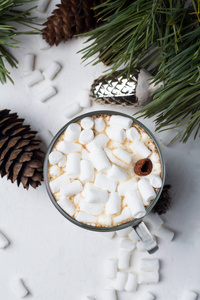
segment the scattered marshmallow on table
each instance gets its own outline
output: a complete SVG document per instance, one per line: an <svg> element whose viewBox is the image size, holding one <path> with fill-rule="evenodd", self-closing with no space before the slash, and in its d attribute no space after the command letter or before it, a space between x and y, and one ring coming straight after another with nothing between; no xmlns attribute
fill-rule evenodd
<svg viewBox="0 0 200 300"><path fill-rule="evenodd" d="M79 102L81 107L86 108L91 107L91 101L89 97L89 91L82 91L80 94L80 100Z"/></svg>
<svg viewBox="0 0 200 300"><path fill-rule="evenodd" d="M123 238L127 237L128 234L132 231L132 227L128 227L120 230L117 230L116 233L119 237Z"/></svg>
<svg viewBox="0 0 200 300"><path fill-rule="evenodd" d="M118 259L118 268L121 269L128 269L129 267L130 261L130 257L131 253L129 251L122 249L120 249Z"/></svg>
<svg viewBox="0 0 200 300"><path fill-rule="evenodd" d="M89 156L92 161L94 166L99 172L103 171L107 169L112 166L111 165L109 159L108 159L106 154L104 150L99 148L97 148L89 154Z"/></svg>
<svg viewBox="0 0 200 300"><path fill-rule="evenodd" d="M192 291L184 291L179 299L182 300L196 300L198 296L198 294L196 292Z"/></svg>
<svg viewBox="0 0 200 300"><path fill-rule="evenodd" d="M130 209L127 207L125 207L122 211L120 215L113 218L113 223L116 224L124 221L133 217L132 216Z"/></svg>
<svg viewBox="0 0 200 300"><path fill-rule="evenodd" d="M141 284L151 284L158 283L159 281L159 273L156 271L152 272L140 272L138 275L138 283Z"/></svg>
<svg viewBox="0 0 200 300"><path fill-rule="evenodd" d="M11 287L13 291L16 296L22 298L26 297L29 293L29 291L28 290L24 284L23 280L19 278L13 278L11 282Z"/></svg>
<svg viewBox="0 0 200 300"><path fill-rule="evenodd" d="M132 127L126 131L126 135L129 140L134 141L139 140L140 138L140 134L136 128L134 127Z"/></svg>
<svg viewBox="0 0 200 300"><path fill-rule="evenodd" d="M120 145L119 147L114 150L113 149L113 154L118 158L124 162L128 164L130 164L132 159L132 154L123 149Z"/></svg>
<svg viewBox="0 0 200 300"><path fill-rule="evenodd" d="M107 127L106 129L106 133L110 139L111 139L120 143L123 143L125 139L126 135L125 136L125 131L123 129L115 127Z"/></svg>
<svg viewBox="0 0 200 300"><path fill-rule="evenodd" d="M77 215L76 220L82 223L96 223L97 219L98 218L90 214L83 212L79 212Z"/></svg>
<svg viewBox="0 0 200 300"><path fill-rule="evenodd" d="M124 129L129 129L131 126L133 122L134 121L130 118L129 118L122 116L116 115L112 115L110 119L110 126L115 127L120 127Z"/></svg>
<svg viewBox="0 0 200 300"><path fill-rule="evenodd" d="M82 299L85 300L97 300L92 296L86 296Z"/></svg>
<svg viewBox="0 0 200 300"><path fill-rule="evenodd" d="M119 214L121 210L121 199L120 195L116 192L111 192L109 196L109 198L106 204L105 211L107 214L111 214L111 215L115 214Z"/></svg>
<svg viewBox="0 0 200 300"><path fill-rule="evenodd" d="M105 237L109 239L112 239L114 237L115 233L114 231L109 231L111 232L102 232L101 234Z"/></svg>
<svg viewBox="0 0 200 300"><path fill-rule="evenodd" d="M109 289L105 289L104 292L103 300L117 300L117 297L115 289L111 288Z"/></svg>
<svg viewBox="0 0 200 300"><path fill-rule="evenodd" d="M150 184L148 180L149 179L143 178L138 181L138 188L143 200L144 205L149 205L151 200L155 199L156 195L156 193L153 188Z"/></svg>
<svg viewBox="0 0 200 300"><path fill-rule="evenodd" d="M125 290L129 292L135 292L137 289L137 275L134 273L128 273L128 277L127 282L125 286Z"/></svg>
<svg viewBox="0 0 200 300"><path fill-rule="evenodd" d="M157 259L151 259L143 258L142 260L141 258L140 265L140 271L149 272L158 271L159 269L159 260Z"/></svg>
<svg viewBox="0 0 200 300"><path fill-rule="evenodd" d="M114 164L113 164L111 168L109 169L107 174L109 178L114 179L120 182L122 182L126 180L129 176L127 172L123 169L119 167Z"/></svg>
<svg viewBox="0 0 200 300"><path fill-rule="evenodd" d="M62 141L57 144L57 150L65 154L67 154L75 152L80 152L82 150L82 146L79 144L72 142Z"/></svg>
<svg viewBox="0 0 200 300"><path fill-rule="evenodd" d="M94 137L94 133L93 130L89 129L85 129L83 130L82 130L79 136L79 142L82 144L86 144L92 141Z"/></svg>
<svg viewBox="0 0 200 300"><path fill-rule="evenodd" d="M68 155L66 165L66 174L71 178L75 178L79 177L80 171L80 165L81 155L78 153L71 153L69 154Z"/></svg>
<svg viewBox="0 0 200 300"><path fill-rule="evenodd" d="M106 126L104 121L102 117L98 117L100 118L96 118L94 122L95 126L95 130L99 131L97 132L101 132L105 129L105 125Z"/></svg>
<svg viewBox="0 0 200 300"><path fill-rule="evenodd" d="M143 158L147 158L151 153L151 152L145 144L141 141L137 141L133 142L130 146L130 147L134 154L138 154L139 155Z"/></svg>
<svg viewBox="0 0 200 300"><path fill-rule="evenodd" d="M6 236L1 232L0 233L0 249L5 249L10 243Z"/></svg>
<svg viewBox="0 0 200 300"><path fill-rule="evenodd" d="M64 139L67 141L72 142L76 142L78 140L81 130L81 129L80 125L76 123L71 123L73 124L70 124L67 128L65 132Z"/></svg>
<svg viewBox="0 0 200 300"><path fill-rule="evenodd" d="M53 165L57 164L62 160L64 156L61 152L55 150L53 151L49 154L49 161L51 165Z"/></svg>
<svg viewBox="0 0 200 300"><path fill-rule="evenodd" d="M167 242L171 242L173 240L174 236L174 232L173 232L170 230L162 226L160 226L160 227L154 230L153 233L156 236L166 241Z"/></svg>
<svg viewBox="0 0 200 300"><path fill-rule="evenodd" d="M83 110L82 109L82 108L78 102L74 102L63 110L63 114L66 118L70 118L74 116Z"/></svg>
<svg viewBox="0 0 200 300"><path fill-rule="evenodd" d="M82 159L80 162L80 174L79 179L84 183L89 181L93 181L94 179L94 168L91 162L92 161L90 161L86 159Z"/></svg>
<svg viewBox="0 0 200 300"><path fill-rule="evenodd" d="M106 274L108 278L112 279L116 277L117 273L117 268L118 262L116 258L112 258L108 259L108 260L105 267L106 271Z"/></svg>
<svg viewBox="0 0 200 300"><path fill-rule="evenodd" d="M46 11L48 6L51 0L39 0L38 5L36 8L36 10L40 12L41 13L47 12Z"/></svg>
<svg viewBox="0 0 200 300"><path fill-rule="evenodd" d="M60 189L61 185L66 185L70 183L70 180L68 176L65 173L63 174L50 182L49 184L52 191L54 193L58 192Z"/></svg>
<svg viewBox="0 0 200 300"><path fill-rule="evenodd" d="M34 70L34 71L25 76L24 75L24 80L26 84L30 87L38 83L44 79L44 78L41 72L39 71L41 70Z"/></svg>
<svg viewBox="0 0 200 300"><path fill-rule="evenodd" d="M128 192L130 190L136 190L137 188L137 181L135 179L131 179L124 182L120 183L119 184L117 188L118 192L121 196L125 196L126 192Z"/></svg>
<svg viewBox="0 0 200 300"><path fill-rule="evenodd" d="M61 69L61 65L59 63L55 62L51 62L49 66L44 70L43 74L45 78L46 79L53 80L54 78L58 73Z"/></svg>
<svg viewBox="0 0 200 300"><path fill-rule="evenodd" d="M58 93L57 92L57 91L55 87L53 86L48 86L44 88L39 91L36 96L39 101L42 102L43 102L49 99Z"/></svg>
<svg viewBox="0 0 200 300"><path fill-rule="evenodd" d="M143 217L146 213L146 211L141 199L140 196L139 192L136 190L129 190L129 191L125 193L125 200L129 209L130 209L131 213L134 218L139 218Z"/></svg>
<svg viewBox="0 0 200 300"><path fill-rule="evenodd" d="M121 248L126 250L128 251L132 251L134 250L136 246L135 243L127 239L123 239L120 244L120 246Z"/></svg>
<svg viewBox="0 0 200 300"><path fill-rule="evenodd" d="M142 295L143 296L138 299L141 300L154 300L155 298L156 297L152 294L148 292L146 292Z"/></svg>
<svg viewBox="0 0 200 300"><path fill-rule="evenodd" d="M109 178L105 175L101 173L98 173L95 178L95 180L94 184L98 187L102 189L108 190L110 192L115 192L117 187L117 181Z"/></svg>
<svg viewBox="0 0 200 300"><path fill-rule="evenodd" d="M24 74L28 74L32 72L34 69L35 55L31 54L26 54L23 58L21 66L22 67L22 71Z"/></svg>
<svg viewBox="0 0 200 300"><path fill-rule="evenodd" d="M81 122L81 127L84 129L92 129L94 125L94 121L93 118L89 117L86 117L82 119Z"/></svg>
<svg viewBox="0 0 200 300"><path fill-rule="evenodd" d="M135 243L137 243L139 240L139 238L137 234L134 229L132 230L131 231L128 235L129 238Z"/></svg>
<svg viewBox="0 0 200 300"><path fill-rule="evenodd" d="M73 216L74 215L76 211L75 207L72 202L71 202L69 198L65 197L63 197L58 201L57 202L61 208L65 211L71 216Z"/></svg>
<svg viewBox="0 0 200 300"><path fill-rule="evenodd" d="M137 249L141 252L145 252L146 251L146 247L145 249L144 245L142 241L138 241L136 245Z"/></svg>
<svg viewBox="0 0 200 300"><path fill-rule="evenodd" d="M82 191L82 187L83 189L81 182L78 180L73 181L72 183L66 184L61 185L60 190L61 194L65 196L71 196L77 194L81 191Z"/></svg>
<svg viewBox="0 0 200 300"><path fill-rule="evenodd" d="M115 289L119 291L125 290L124 289L127 281L128 275L127 273L122 272L118 271L120 272L117 272L117 275L115 283Z"/></svg>
<svg viewBox="0 0 200 300"><path fill-rule="evenodd" d="M163 221L161 217L156 213L153 213L151 212L145 216L144 220L145 224L147 222L148 224L149 222L151 226L155 229L159 228L162 224L163 226Z"/></svg>

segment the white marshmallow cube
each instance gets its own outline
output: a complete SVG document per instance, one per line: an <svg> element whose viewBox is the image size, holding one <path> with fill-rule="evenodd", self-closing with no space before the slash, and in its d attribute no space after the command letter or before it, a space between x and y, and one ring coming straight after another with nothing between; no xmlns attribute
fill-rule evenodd
<svg viewBox="0 0 200 300"><path fill-rule="evenodd" d="M132 127L126 131L126 135L129 140L134 141L139 140L140 138L140 134L136 128L134 127Z"/></svg>
<svg viewBox="0 0 200 300"><path fill-rule="evenodd" d="M82 159L85 159L90 160L89 152L84 148L83 147L81 152L82 156Z"/></svg>
<svg viewBox="0 0 200 300"><path fill-rule="evenodd" d="M82 93L81 91L80 100L79 102L81 107L86 108L91 107L91 101L89 97L89 91L83 91Z"/></svg>
<svg viewBox="0 0 200 300"><path fill-rule="evenodd" d="M132 230L131 231L128 235L129 238L135 243L137 243L139 240L139 238L137 234L134 229Z"/></svg>
<svg viewBox="0 0 200 300"><path fill-rule="evenodd" d="M30 87L38 83L44 79L43 75L42 74L39 70L34 70L34 71L25 76L24 77L25 83Z"/></svg>
<svg viewBox="0 0 200 300"><path fill-rule="evenodd" d="M136 246L135 243L127 239L123 239L121 242L120 246L123 250L124 249L128 251L133 251L134 250Z"/></svg>
<svg viewBox="0 0 200 300"><path fill-rule="evenodd" d="M113 218L113 222L116 226L117 223L120 223L131 218L132 216L130 209L127 207L125 207L122 211L120 215Z"/></svg>
<svg viewBox="0 0 200 300"><path fill-rule="evenodd" d="M164 223L161 217L156 213L153 213L151 212L145 216L144 220L145 224L146 222L150 224L154 229L157 229Z"/></svg>
<svg viewBox="0 0 200 300"><path fill-rule="evenodd" d="M126 250L122 249L120 249L118 259L118 268L121 269L127 269L129 268L130 260L130 252Z"/></svg>
<svg viewBox="0 0 200 300"><path fill-rule="evenodd" d="M80 174L79 179L84 183L89 181L93 181L94 179L94 169L93 165L90 160L83 159L82 161L81 159L80 166Z"/></svg>
<svg viewBox="0 0 200 300"><path fill-rule="evenodd" d="M125 193L125 199L124 199L131 212L132 216L135 218L142 218L146 213L146 211L139 194L137 190L129 190L129 191Z"/></svg>
<svg viewBox="0 0 200 300"><path fill-rule="evenodd" d="M117 300L117 297L115 289L110 289L112 288L109 289L105 289L104 292L103 300Z"/></svg>
<svg viewBox="0 0 200 300"><path fill-rule="evenodd" d="M118 158L127 164L130 164L132 159L132 154L129 153L120 146L121 147L119 147L114 150L113 149L113 154Z"/></svg>
<svg viewBox="0 0 200 300"><path fill-rule="evenodd" d="M74 116L83 110L82 109L82 108L78 102L75 102L73 103L64 109L63 113L66 118L70 118Z"/></svg>
<svg viewBox="0 0 200 300"><path fill-rule="evenodd" d="M139 155L143 158L147 158L150 154L151 156L151 152L145 144L141 141L137 141L133 142L130 146L131 150L132 150L133 154L138 155Z"/></svg>
<svg viewBox="0 0 200 300"><path fill-rule="evenodd" d="M95 118L95 122L94 120L95 124L95 130L99 132L102 132L105 128L105 123L102 117L98 117L100 118Z"/></svg>
<svg viewBox="0 0 200 300"><path fill-rule="evenodd" d="M80 173L80 165L81 155L78 153L72 153L68 154L66 165L66 174L71 178L78 178Z"/></svg>
<svg viewBox="0 0 200 300"><path fill-rule="evenodd" d="M81 128L79 124L75 123L71 123L67 128L65 132L64 138L66 140L64 141L75 142L78 140L81 130Z"/></svg>
<svg viewBox="0 0 200 300"><path fill-rule="evenodd" d="M110 258L107 262L106 267L105 265L106 269L105 267L107 277L111 279L114 279L116 277L117 273L117 266L118 264L117 259L113 258Z"/></svg>
<svg viewBox="0 0 200 300"><path fill-rule="evenodd" d="M59 176L60 174L60 168L56 165L52 166L49 168L49 171L50 175L54 175Z"/></svg>
<svg viewBox="0 0 200 300"><path fill-rule="evenodd" d="M59 63L55 62L51 62L49 66L44 70L43 74L46 79L53 80L54 78L58 73L61 69L61 65Z"/></svg>
<svg viewBox="0 0 200 300"><path fill-rule="evenodd" d="M134 178L132 179L131 179L127 181L120 183L119 184L117 188L118 193L122 196L125 196L125 193L129 191L130 190L136 190L137 188L137 182Z"/></svg>
<svg viewBox="0 0 200 300"><path fill-rule="evenodd" d="M55 150L49 154L49 163L52 165L58 164L63 158L65 156L60 152Z"/></svg>
<svg viewBox="0 0 200 300"><path fill-rule="evenodd" d="M106 190L110 192L115 192L117 187L117 181L112 179L110 179L105 175L101 173L98 173L95 178L95 180L94 184L98 187L102 189Z"/></svg>
<svg viewBox="0 0 200 300"><path fill-rule="evenodd" d="M57 92L57 91L55 87L51 86L48 86L38 92L36 98L37 96L37 99L41 102L43 102L49 99L58 93Z"/></svg>
<svg viewBox="0 0 200 300"><path fill-rule="evenodd" d="M65 196L70 196L75 195L82 191L83 188L81 182L78 180L76 180L71 183L64 185L61 186L60 189L61 194Z"/></svg>
<svg viewBox="0 0 200 300"><path fill-rule="evenodd" d="M137 289L137 275L133 273L128 273L128 277L127 282L125 286L125 290L129 292L135 292Z"/></svg>
<svg viewBox="0 0 200 300"><path fill-rule="evenodd" d="M47 12L46 11L48 6L50 2L50 0L39 0L38 5L36 9L41 13Z"/></svg>
<svg viewBox="0 0 200 300"><path fill-rule="evenodd" d="M103 226L106 227L111 226L112 224L112 219L110 215L105 214L101 214L98 218L98 223Z"/></svg>
<svg viewBox="0 0 200 300"><path fill-rule="evenodd" d="M145 292L140 299L141 300L155 300L155 296L152 294L148 292Z"/></svg>
<svg viewBox="0 0 200 300"><path fill-rule="evenodd" d="M117 272L117 275L115 285L115 289L119 291L125 290L124 289L127 281L128 275L127 273L119 272Z"/></svg>
<svg viewBox="0 0 200 300"><path fill-rule="evenodd" d="M36 55L31 54L27 54L23 57L22 64L22 71L24 74L28 74L32 72L34 68L35 56Z"/></svg>
<svg viewBox="0 0 200 300"><path fill-rule="evenodd" d="M82 119L81 122L81 127L84 129L92 129L94 125L94 120L90 117L86 117Z"/></svg>
<svg viewBox="0 0 200 300"><path fill-rule="evenodd" d="M160 188L162 185L162 180L159 175L155 174L150 174L148 177L149 180L151 185L155 188Z"/></svg>
<svg viewBox="0 0 200 300"><path fill-rule="evenodd" d="M95 151L96 148L104 148L108 142L109 140L107 136L103 134L98 134L98 135L94 137L94 138L91 142L86 145L87 150L91 152L94 151Z"/></svg>
<svg viewBox="0 0 200 300"><path fill-rule="evenodd" d="M103 204L101 203L89 203L83 198L82 198L79 203L80 211L82 211L89 214L98 215L102 213L104 209Z"/></svg>
<svg viewBox="0 0 200 300"><path fill-rule="evenodd" d="M149 159L153 162L151 163L155 164L160 162L160 158L158 153L157 152L153 152L149 157Z"/></svg>
<svg viewBox="0 0 200 300"><path fill-rule="evenodd" d="M64 154L62 159L58 164L59 167L64 167L66 164L66 160L67 162L66 156L65 158Z"/></svg>
<svg viewBox="0 0 200 300"><path fill-rule="evenodd" d="M142 179L138 181L138 185L139 191L142 197L144 205L149 205L151 200L153 200L156 196L156 194L153 188L150 184L148 180L149 179L143 178Z"/></svg>
<svg viewBox="0 0 200 300"><path fill-rule="evenodd" d="M13 291L17 297L22 298L26 297L29 293L29 291L28 290L24 284L23 280L19 278L13 278L11 282L11 287Z"/></svg>
<svg viewBox="0 0 200 300"><path fill-rule="evenodd" d="M97 300L92 296L87 296L82 300Z"/></svg>
<svg viewBox="0 0 200 300"><path fill-rule="evenodd" d="M189 291L184 291L181 296L180 299L181 300L196 300L198 296L198 294L196 292L192 291L187 290Z"/></svg>
<svg viewBox="0 0 200 300"><path fill-rule="evenodd" d="M87 223L96 223L97 219L98 218L90 214L83 212L79 212L76 217L76 220L80 222Z"/></svg>
<svg viewBox="0 0 200 300"><path fill-rule="evenodd" d="M6 236L1 232L0 233L0 249L5 249L10 243Z"/></svg>
<svg viewBox="0 0 200 300"><path fill-rule="evenodd" d="M141 258L140 265L140 271L149 272L158 271L159 269L159 260L157 259L149 259L143 258L142 260Z"/></svg>
<svg viewBox="0 0 200 300"><path fill-rule="evenodd" d="M109 231L111 232L102 232L101 234L105 237L109 239L112 239L114 237L115 233L114 231Z"/></svg>
<svg viewBox="0 0 200 300"><path fill-rule="evenodd" d="M49 183L52 193L55 193L59 191L60 190L60 186L63 185L68 185L70 182L70 180L68 176L64 173L64 174L58 177Z"/></svg>
<svg viewBox="0 0 200 300"><path fill-rule="evenodd" d="M76 210L74 205L70 200L70 199L66 197L63 197L58 201L57 202L61 208L71 216L73 216L75 214Z"/></svg>
<svg viewBox="0 0 200 300"><path fill-rule="evenodd" d="M91 189L87 189L84 193L85 200L89 203L103 203L103 204L107 202L108 198L108 192L104 190L97 190Z"/></svg>
<svg viewBox="0 0 200 300"><path fill-rule="evenodd" d="M120 195L116 192L111 192L109 196L109 198L106 204L105 211L106 213L111 215L115 214L119 214L121 210L121 199Z"/></svg>
<svg viewBox="0 0 200 300"><path fill-rule="evenodd" d="M42 50L46 50L50 48L52 47L47 43L45 39L43 39L42 35L37 35L36 37L39 49ZM43 1L47 1L49 0L45 0ZM40 0L42 1L44 0Z"/></svg>
<svg viewBox="0 0 200 300"><path fill-rule="evenodd" d="M57 146L57 150L65 154L68 154L74 152L80 152L82 150L82 146L79 144L71 142L64 141L60 141L62 142L59 142Z"/></svg>
<svg viewBox="0 0 200 300"><path fill-rule="evenodd" d="M123 143L124 139L125 141L126 134L125 136L125 131L123 129L115 127L107 127L106 129L106 133L110 139L111 139L117 142L122 143Z"/></svg>
<svg viewBox="0 0 200 300"><path fill-rule="evenodd" d="M132 227L128 227L120 230L117 230L116 233L119 237L123 238L127 237L128 234L132 231Z"/></svg>
<svg viewBox="0 0 200 300"><path fill-rule="evenodd" d="M107 156L111 162L121 167L126 167L126 164L127 163L123 162L114 156L111 150L107 148L103 149L105 150Z"/></svg>
<svg viewBox="0 0 200 300"><path fill-rule="evenodd" d="M174 232L173 232L170 230L162 226L158 228L153 231L153 234L158 237L166 241L167 242L171 242L173 240L174 236Z"/></svg>
<svg viewBox="0 0 200 300"><path fill-rule="evenodd" d="M122 116L116 115L112 115L110 118L110 126L115 127L119 127L125 129L129 129L131 126L133 122L134 121L130 118L129 118Z"/></svg>
<svg viewBox="0 0 200 300"><path fill-rule="evenodd" d="M94 134L93 130L89 129L85 129L82 131L81 132L79 136L79 142L82 144L86 144L93 140L94 136Z"/></svg>
<svg viewBox="0 0 200 300"><path fill-rule="evenodd" d="M156 270L155 272L140 272L138 275L138 283L141 284L151 284L158 283L159 281L159 274Z"/></svg>
<svg viewBox="0 0 200 300"><path fill-rule="evenodd" d="M93 164L96 169L96 170L100 172L105 170L112 166L111 165L108 159L104 150L99 148L97 148L89 154L91 161L92 159Z"/></svg>
<svg viewBox="0 0 200 300"><path fill-rule="evenodd" d="M123 169L119 167L114 164L113 164L111 168L109 169L107 174L109 178L114 179L120 182L122 182L128 179L129 176L127 172Z"/></svg>
<svg viewBox="0 0 200 300"><path fill-rule="evenodd" d="M144 245L142 241L138 241L136 245L137 249L141 252L145 252L146 251L146 247L145 249Z"/></svg>

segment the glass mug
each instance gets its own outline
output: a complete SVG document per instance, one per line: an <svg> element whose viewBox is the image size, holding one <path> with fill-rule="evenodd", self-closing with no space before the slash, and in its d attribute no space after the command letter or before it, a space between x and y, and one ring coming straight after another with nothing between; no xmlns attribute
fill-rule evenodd
<svg viewBox="0 0 200 300"><path fill-rule="evenodd" d="M137 124L146 131L149 136L150 136L154 143L157 148L160 159L161 166L161 170L162 186L157 190L156 197L149 205L146 210L146 215L151 211L157 202L161 194L164 185L165 179L165 166L162 154L158 143L153 134L142 123L130 116L120 112L105 110L100 111L95 111L84 114L77 117L73 119L63 126L59 131L54 137L49 146L45 157L44 166L44 180L47 192L52 202L59 212L67 219L76 225L80 226L82 228L94 231L103 232L109 232L124 229L131 226L136 232L143 244L145 248L149 253L153 253L158 250L158 247L155 238L151 234L146 226L143 221L143 219L145 216L141 218L136 218L132 220L122 224L116 226L108 227L97 227L90 225L85 224L78 221L65 212L59 205L56 200L50 188L48 174L48 164L49 166L48 158L54 146L59 138L71 123L75 123L86 117L91 117L97 115L118 115L130 118Z"/></svg>

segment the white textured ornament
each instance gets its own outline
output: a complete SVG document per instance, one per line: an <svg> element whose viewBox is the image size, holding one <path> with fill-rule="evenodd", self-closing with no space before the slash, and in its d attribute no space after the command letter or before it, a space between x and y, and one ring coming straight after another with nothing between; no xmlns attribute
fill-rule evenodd
<svg viewBox="0 0 200 300"><path fill-rule="evenodd" d="M49 66L44 70L43 74L45 78L46 79L53 80L58 73L61 69L61 65L59 63L55 62L51 62Z"/></svg>
<svg viewBox="0 0 200 300"><path fill-rule="evenodd" d="M66 118L70 118L74 116L80 112L82 111L82 109L79 103L78 102L74 102L63 110L63 113Z"/></svg>
<svg viewBox="0 0 200 300"><path fill-rule="evenodd" d="M34 71L25 76L24 75L24 80L26 84L30 87L38 83L44 79L44 78L41 72L39 71L41 70L34 70Z"/></svg>
<svg viewBox="0 0 200 300"><path fill-rule="evenodd" d="M11 287L14 293L17 297L22 298L26 297L29 293L29 292L25 285L24 284L23 280L19 278L13 278L11 281Z"/></svg>

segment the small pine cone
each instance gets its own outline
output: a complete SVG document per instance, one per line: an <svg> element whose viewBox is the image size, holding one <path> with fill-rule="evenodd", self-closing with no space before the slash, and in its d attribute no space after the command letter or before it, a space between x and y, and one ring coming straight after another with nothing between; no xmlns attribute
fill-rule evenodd
<svg viewBox="0 0 200 300"><path fill-rule="evenodd" d="M42 29L43 39L45 39L51 46L55 44L57 46L62 40L66 41L70 39L74 36L88 31L92 28L96 27L99 20L95 17L96 11L92 9L94 7L104 2L104 0L61 0L61 4L56 5L58 8L54 10L52 14L43 25L46 27Z"/></svg>
<svg viewBox="0 0 200 300"><path fill-rule="evenodd" d="M7 178L13 183L17 180L18 187L21 182L23 186L28 190L30 184L34 188L38 187L43 178L43 169L44 153L40 149L39 145L41 141L34 139L37 132L35 131L31 131L29 125L23 125L24 119L20 119L16 113L12 113L8 110L1 110L0 113L0 174L2 178L7 174Z"/></svg>
<svg viewBox="0 0 200 300"><path fill-rule="evenodd" d="M156 213L160 214L159 215L163 214L167 212L171 204L171 199L169 189L170 191L171 185L167 184L168 185L164 185L164 187L160 197L158 201L154 207L153 211Z"/></svg>

